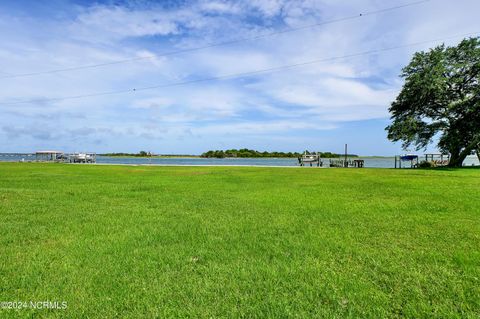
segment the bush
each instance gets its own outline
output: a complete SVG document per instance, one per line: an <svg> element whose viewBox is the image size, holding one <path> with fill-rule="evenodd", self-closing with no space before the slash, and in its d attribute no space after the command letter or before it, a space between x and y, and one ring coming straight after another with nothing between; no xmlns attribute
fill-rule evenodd
<svg viewBox="0 0 480 319"><path fill-rule="evenodd" d="M435 163L434 163L430 161L423 161L418 164L419 169L420 168L430 168L435 167Z"/></svg>

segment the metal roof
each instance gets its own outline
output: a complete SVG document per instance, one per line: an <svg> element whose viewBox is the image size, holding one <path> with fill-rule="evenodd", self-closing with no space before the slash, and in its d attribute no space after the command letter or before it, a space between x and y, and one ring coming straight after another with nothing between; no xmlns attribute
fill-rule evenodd
<svg viewBox="0 0 480 319"><path fill-rule="evenodd" d="M46 150L42 151L36 151L36 154L62 154L65 152L59 151L53 151L49 150Z"/></svg>

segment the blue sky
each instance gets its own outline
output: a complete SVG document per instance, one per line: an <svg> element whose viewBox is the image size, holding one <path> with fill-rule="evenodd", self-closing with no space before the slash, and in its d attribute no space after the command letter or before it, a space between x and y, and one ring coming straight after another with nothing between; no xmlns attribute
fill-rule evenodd
<svg viewBox="0 0 480 319"><path fill-rule="evenodd" d="M389 122L388 106L401 88L400 70L415 52L441 43L456 44L460 37L369 55L314 64L270 73L113 95L91 97L79 99L49 100L55 98L160 85L247 72L429 40L480 31L480 3L476 0L436 0L392 11L253 40L166 56L162 53L204 46L208 44L245 38L351 16L407 3L412 1L261 0L241 1L203 0L193 1L55 1L1 1L0 9L0 152L28 152L40 149L57 149L65 151L134 152L144 150L160 153L198 154L209 149L250 148L261 150L295 151L310 150L341 152L346 142L351 152L364 155L390 155L403 152L399 146L388 141L384 129ZM119 61L137 57L151 57L146 59L94 68L25 77L7 77L12 75ZM35 100L17 105L11 102Z"/></svg>

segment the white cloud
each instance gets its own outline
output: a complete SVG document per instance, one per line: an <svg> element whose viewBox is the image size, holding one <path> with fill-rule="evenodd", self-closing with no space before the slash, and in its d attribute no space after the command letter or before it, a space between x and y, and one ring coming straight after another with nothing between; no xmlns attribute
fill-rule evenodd
<svg viewBox="0 0 480 319"><path fill-rule="evenodd" d="M279 0L252 0L248 2L251 7L251 8L255 9L259 11L264 15L268 17L271 17L280 14L282 9L287 1Z"/></svg>
<svg viewBox="0 0 480 319"><path fill-rule="evenodd" d="M242 123L233 123L216 125L212 125L205 127L198 127L191 130L196 134L221 134L234 135L239 134L246 136L268 133L283 132L295 130L307 131L316 130L330 130L335 128L336 126L326 123L313 123L309 121L295 121L280 120L276 121L266 121Z"/></svg>
<svg viewBox="0 0 480 319"><path fill-rule="evenodd" d="M74 33L88 37L95 34L95 38L85 38L90 41L94 39L108 38L119 39L126 37L132 37L175 34L179 32L175 18L168 14L168 12L157 12L148 10L142 11L131 10L123 7L117 6L108 7L102 6L94 6L78 16L74 24L71 25L70 30Z"/></svg>
<svg viewBox="0 0 480 319"><path fill-rule="evenodd" d="M206 13L227 14L238 14L240 13L242 9L239 4L229 1L200 1L199 6L200 10Z"/></svg>

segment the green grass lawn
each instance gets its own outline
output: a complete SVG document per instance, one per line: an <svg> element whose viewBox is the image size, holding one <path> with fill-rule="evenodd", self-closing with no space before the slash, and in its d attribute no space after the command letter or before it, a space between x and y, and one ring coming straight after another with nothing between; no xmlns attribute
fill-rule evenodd
<svg viewBox="0 0 480 319"><path fill-rule="evenodd" d="M480 169L441 170L248 168L244 167L143 167L13 163L1 163L0 168L0 301L67 301L67 310L0 309L0 318L93 318L214 317L279 318L344 317L475 318L480 317Z"/></svg>

